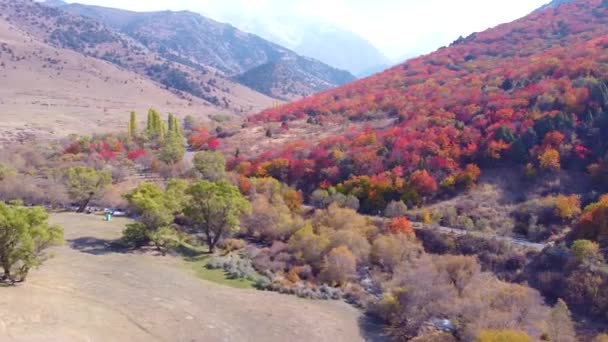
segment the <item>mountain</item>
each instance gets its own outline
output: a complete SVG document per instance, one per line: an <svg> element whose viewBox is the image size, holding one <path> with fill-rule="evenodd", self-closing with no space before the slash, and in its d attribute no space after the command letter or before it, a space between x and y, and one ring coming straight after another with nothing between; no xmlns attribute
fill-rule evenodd
<svg viewBox="0 0 608 342"><path fill-rule="evenodd" d="M267 94L273 94L275 97L283 99L295 99L307 96L311 89L315 92L320 92L329 88L333 88L333 84L344 84L352 81L351 74L337 70L328 70L320 63L309 64L311 62L304 59L282 59L276 62L270 62L252 69L238 76L237 80L243 84Z"/></svg>
<svg viewBox="0 0 608 342"><path fill-rule="evenodd" d="M370 70L381 70L385 66L392 65L391 61L367 40L354 33L332 25L292 17L282 19L270 18L250 18L245 15L228 15L226 19L245 31L252 32L295 51L299 54L312 57L332 66L349 71L358 76L368 76Z"/></svg>
<svg viewBox="0 0 608 342"><path fill-rule="evenodd" d="M167 112L183 113L210 114L215 112L214 108L202 100L182 98L163 88L158 84L142 76L101 60L88 57L68 49L56 48L14 26L1 17L0 22L0 81L3 85L0 89L0 111L2 118L0 122L0 144L15 141L30 141L35 138L62 137L70 133L91 133L97 131L102 127L109 130L123 128L128 117L127 110L135 110L141 113L151 107Z"/></svg>
<svg viewBox="0 0 608 342"><path fill-rule="evenodd" d="M254 82L248 82L246 85L269 96L285 99L297 98L310 95L321 90L326 90L356 79L345 71L338 70L313 59L302 57L292 51L254 35L243 32L230 25L217 22L189 11L134 12L117 9L77 4L60 5L61 10L94 19L124 34L167 60L197 69L203 69L210 67L235 80L242 79L241 75L267 64L279 64L284 66L280 71L285 73L278 74L276 68L273 74L275 78L272 92ZM298 70L289 70L286 66L297 65ZM289 89L297 89L298 93L291 93Z"/></svg>
<svg viewBox="0 0 608 342"><path fill-rule="evenodd" d="M58 8L45 6L28 0L0 0L0 5L7 21L13 26L33 36L38 40L57 48L72 50L86 56L108 61L116 66L138 74L154 81L171 90L179 96L188 99L198 98L212 106L234 112L249 112L261 107L260 104L270 103L268 97L254 92L222 75L212 68L206 66L176 62L165 58L136 40L88 17L70 14Z"/></svg>
<svg viewBox="0 0 608 342"><path fill-rule="evenodd" d="M559 6L563 4L567 4L572 2L575 0L554 0L549 3L540 7L537 11L543 10L548 8L555 7Z"/></svg>
<svg viewBox="0 0 608 342"><path fill-rule="evenodd" d="M307 190L339 184L344 193L374 189L374 198L359 197L367 212L375 208L374 201L390 200L390 196L404 196L415 203L423 197L446 195L467 184L478 176L476 163L484 170L489 166L506 165L515 169L525 169L528 176L547 174L562 169L582 171L591 165L598 179L604 179L608 164L605 153L608 147L608 62L608 0L577 0L535 12L519 20L455 41L452 45L425 56L413 59L374 76L289 104L266 110L249 118L253 124L292 121L285 124L300 129L304 124L319 130L330 129L336 122L352 126L345 133L328 136L320 141L307 140L283 149L271 150L249 161L247 170L256 170L265 165L280 178ZM395 194L381 187L395 180L396 175L415 184L416 192Z"/></svg>

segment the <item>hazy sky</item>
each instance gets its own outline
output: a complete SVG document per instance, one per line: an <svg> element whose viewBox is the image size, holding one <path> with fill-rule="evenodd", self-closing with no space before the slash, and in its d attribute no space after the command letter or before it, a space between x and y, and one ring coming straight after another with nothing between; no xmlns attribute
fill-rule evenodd
<svg viewBox="0 0 608 342"><path fill-rule="evenodd" d="M355 0L152 0L80 0L68 2L77 2L135 10L189 10L199 12L219 20L236 13L250 17L265 18L281 18L306 17L324 21L354 32L369 40L386 55L394 60L417 53L429 52L456 39L460 35L465 35L522 17L551 0Z"/></svg>

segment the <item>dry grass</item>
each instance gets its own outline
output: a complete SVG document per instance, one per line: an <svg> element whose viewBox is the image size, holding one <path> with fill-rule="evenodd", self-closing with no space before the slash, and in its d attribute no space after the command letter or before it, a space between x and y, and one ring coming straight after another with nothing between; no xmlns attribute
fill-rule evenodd
<svg viewBox="0 0 608 342"><path fill-rule="evenodd" d="M221 84L230 91L224 95L231 104L231 109L218 108L200 99L189 96L178 95L165 89L160 85L138 74L133 73L109 63L68 50L55 48L20 30L0 16L0 85L0 112L2 116L0 123L0 142L19 140L24 141L33 138L61 137L71 133L86 133L110 131L125 128L130 110L138 111L143 119L148 108L155 108L163 113L172 112L182 116L191 115L202 117L221 112L242 115L255 112L272 104L275 100L234 83Z"/></svg>

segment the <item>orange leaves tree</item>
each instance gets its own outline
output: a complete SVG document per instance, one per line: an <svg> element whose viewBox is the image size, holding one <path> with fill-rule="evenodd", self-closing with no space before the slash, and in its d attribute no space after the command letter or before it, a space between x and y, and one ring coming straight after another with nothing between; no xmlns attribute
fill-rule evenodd
<svg viewBox="0 0 608 342"><path fill-rule="evenodd" d="M604 244L608 242L608 195L603 195L598 202L592 204L586 207L577 225L575 234L578 238L596 241Z"/></svg>
<svg viewBox="0 0 608 342"><path fill-rule="evenodd" d="M409 235L414 233L413 227L411 223L407 218L403 217L398 217L391 219L391 220L388 226L389 231L393 234L404 234Z"/></svg>

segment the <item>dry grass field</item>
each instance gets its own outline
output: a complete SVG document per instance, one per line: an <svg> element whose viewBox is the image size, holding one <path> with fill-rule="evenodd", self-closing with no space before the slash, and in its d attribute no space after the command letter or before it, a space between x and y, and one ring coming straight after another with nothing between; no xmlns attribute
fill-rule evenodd
<svg viewBox="0 0 608 342"><path fill-rule="evenodd" d="M297 297L248 289L238 289L201 280L185 268L181 258L115 250L110 242L120 237L126 219L116 219L109 223L102 221L100 216L71 214L53 214L51 222L65 227L66 245L52 249L55 256L39 269L33 271L27 282L19 286L0 289L0 341L11 341L202 341L352 341L375 340L374 336L360 327L362 317L358 310L342 302L301 300Z"/></svg>
<svg viewBox="0 0 608 342"><path fill-rule="evenodd" d="M20 30L0 17L0 142L38 138L61 137L71 133L86 133L110 131L125 128L130 110L139 111L141 119L149 108L154 108L164 113L171 112L181 116L190 115L204 117L211 114L236 112L219 108L195 97L178 95L165 89L160 85L138 74L126 70L109 63L68 50L55 48ZM272 105L273 100L242 86L235 86L231 91L230 102L240 109L239 115L244 115Z"/></svg>

